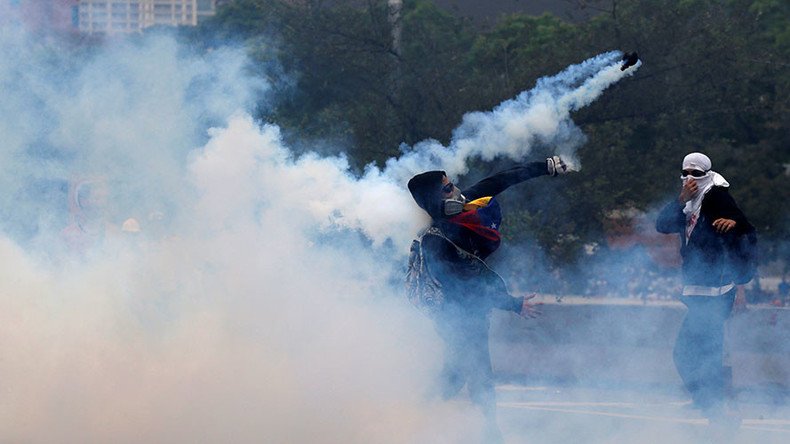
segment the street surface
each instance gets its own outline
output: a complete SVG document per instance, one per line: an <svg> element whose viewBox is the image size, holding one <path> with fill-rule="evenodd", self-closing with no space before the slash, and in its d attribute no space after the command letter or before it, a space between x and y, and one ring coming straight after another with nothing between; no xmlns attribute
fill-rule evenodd
<svg viewBox="0 0 790 444"><path fill-rule="evenodd" d="M689 399L679 390L600 388L577 388L542 386L499 385L497 389L499 422L506 443L742 443L790 443L790 410L784 398L777 398L764 393L739 393L737 397L742 424L738 429L711 426L698 410L691 408Z"/></svg>

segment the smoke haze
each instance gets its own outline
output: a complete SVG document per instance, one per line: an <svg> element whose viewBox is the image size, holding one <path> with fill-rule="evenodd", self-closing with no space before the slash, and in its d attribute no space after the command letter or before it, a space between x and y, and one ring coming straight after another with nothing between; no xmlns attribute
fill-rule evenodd
<svg viewBox="0 0 790 444"><path fill-rule="evenodd" d="M296 157L283 143L277 126L253 121L248 111L265 100L269 85L250 74L243 51L229 47L195 55L166 36L149 36L130 41L113 41L80 55L6 25L0 28L0 77L5 99L0 101L2 232L0 244L0 440L14 442L477 442L482 417L466 402L440 402L429 395L441 362L441 346L428 320L409 307L399 292L401 268L409 240L426 220L403 187L411 174L436 167L461 175L470 157L525 159L535 145L550 143L571 157L584 138L568 116L632 70L619 72L619 52L607 53L571 67L491 111L467 114L447 148L431 140L410 147L380 170L370 165L360 178L353 175L345 158L306 154Z"/></svg>

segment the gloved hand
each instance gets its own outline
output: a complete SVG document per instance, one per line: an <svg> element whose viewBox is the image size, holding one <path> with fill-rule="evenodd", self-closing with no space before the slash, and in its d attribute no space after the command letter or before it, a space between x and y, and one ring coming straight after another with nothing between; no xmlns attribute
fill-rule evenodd
<svg viewBox="0 0 790 444"><path fill-rule="evenodd" d="M556 176L562 174L568 173L568 168L564 161L558 156L553 156L546 159L547 163L547 168L549 176Z"/></svg>

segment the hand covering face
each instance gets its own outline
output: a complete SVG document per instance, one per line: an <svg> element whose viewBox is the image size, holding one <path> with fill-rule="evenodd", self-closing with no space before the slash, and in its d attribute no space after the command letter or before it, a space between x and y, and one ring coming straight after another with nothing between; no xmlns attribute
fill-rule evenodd
<svg viewBox="0 0 790 444"><path fill-rule="evenodd" d="M711 170L711 161L706 155L697 152L689 154L683 159L682 170L697 170L705 173L703 176L697 177L690 175L681 177L682 181L695 180L698 186L698 192L692 199L687 202L683 210L688 218L694 215L698 215L705 195L713 186L729 187L729 184L723 176L716 172Z"/></svg>

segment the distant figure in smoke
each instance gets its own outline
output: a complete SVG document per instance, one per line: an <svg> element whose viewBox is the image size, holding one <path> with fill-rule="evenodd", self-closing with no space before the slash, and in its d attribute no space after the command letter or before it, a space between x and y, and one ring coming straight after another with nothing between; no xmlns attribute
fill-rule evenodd
<svg viewBox="0 0 790 444"><path fill-rule="evenodd" d="M101 242L104 238L108 222L107 217L108 187L105 179L98 179L78 180L72 187L69 194L70 224L62 230L63 240L70 251L80 254L84 253L96 244Z"/></svg>
<svg viewBox="0 0 790 444"><path fill-rule="evenodd" d="M728 192L729 183L719 174L711 169L711 160L702 153L691 153L684 158L682 165L682 188L678 198L665 206L658 216L656 227L660 233L679 233L681 242L683 289L680 299L687 307L688 311L677 338L673 354L677 370L696 407L714 423L738 423L736 418L725 415L724 405L727 380L723 365L724 324L734 306L745 305L744 285L750 281L754 273L752 259L755 230Z"/></svg>
<svg viewBox="0 0 790 444"><path fill-rule="evenodd" d="M409 295L416 304L430 304L430 312L440 336L446 344L445 364L442 374L442 394L446 399L456 395L466 383L471 399L482 408L486 418L486 442L500 442L501 437L496 421L495 395L488 343L489 313L494 308L517 312L526 317L533 317L538 314L529 297L514 297L509 294L503 279L486 265L485 259L499 247L500 239L501 211L494 197L511 186L539 176L564 174L567 170L565 163L556 155L545 162L535 162L517 166L491 176L463 190L454 185L443 171L431 171L415 175L407 184L416 203L432 217L432 223L412 245L408 280L412 288L419 287L420 296ZM426 282L415 282L427 276L431 279Z"/></svg>
<svg viewBox="0 0 790 444"><path fill-rule="evenodd" d="M778 298L782 306L786 306L790 305L790 283L788 283L786 276L782 276L782 280L778 286Z"/></svg>

